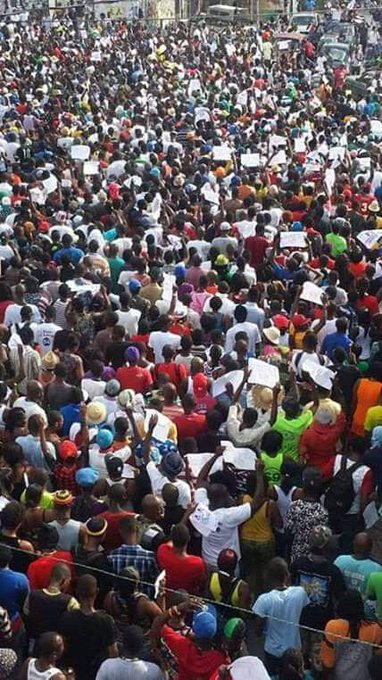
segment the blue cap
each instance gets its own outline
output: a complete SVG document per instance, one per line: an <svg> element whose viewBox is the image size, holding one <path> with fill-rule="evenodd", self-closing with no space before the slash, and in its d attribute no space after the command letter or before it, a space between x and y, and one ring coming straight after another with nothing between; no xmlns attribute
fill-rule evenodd
<svg viewBox="0 0 382 680"><path fill-rule="evenodd" d="M75 476L76 482L79 486L84 487L90 487L94 485L98 481L99 477L98 471L92 468L88 467L86 468L82 468L77 471Z"/></svg>
<svg viewBox="0 0 382 680"><path fill-rule="evenodd" d="M303 230L303 226L301 222L299 221L294 221L291 227L291 231L296 232L304 231Z"/></svg>
<svg viewBox="0 0 382 680"><path fill-rule="evenodd" d="M192 627L193 632L196 638L207 640L211 639L216 635L217 629L217 621L215 616L209 611L200 611L195 614L193 618Z"/></svg>
<svg viewBox="0 0 382 680"><path fill-rule="evenodd" d="M131 293L138 293L142 287L140 282L136 279L131 279L129 282L129 289Z"/></svg>
<svg viewBox="0 0 382 680"><path fill-rule="evenodd" d="M111 431L107 429L100 429L97 434L96 441L100 448L105 449L110 447L113 442L113 435Z"/></svg>
<svg viewBox="0 0 382 680"><path fill-rule="evenodd" d="M240 177L236 176L234 176L231 180L230 184L232 187L237 186L239 186L241 184L241 180Z"/></svg>
<svg viewBox="0 0 382 680"><path fill-rule="evenodd" d="M155 177L159 177L160 175L160 169L156 166L154 166L150 171L150 175L154 176Z"/></svg>

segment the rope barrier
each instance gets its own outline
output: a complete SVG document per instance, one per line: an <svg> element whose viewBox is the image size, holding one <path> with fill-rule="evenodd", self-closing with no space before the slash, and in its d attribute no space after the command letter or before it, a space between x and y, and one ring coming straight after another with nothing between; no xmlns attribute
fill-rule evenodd
<svg viewBox="0 0 382 680"><path fill-rule="evenodd" d="M49 557L54 561L72 566L80 567L82 569L86 568L90 572L94 572L118 579L124 580L130 582L135 582L134 579L126 576L95 567L82 564L77 562L60 559L48 554ZM222 607L233 612L237 616L238 612L243 613L243 618L254 617L258 616L250 609L248 610L241 607L237 607L226 603L219 603L207 597L194 596L197 600L204 604L210 604L216 607ZM282 624L296 627L309 632L317 633L324 636L325 632L324 630L293 622L271 615L265 618ZM348 642L354 642L374 648L382 650L382 645L345 636L336 633L330 632L331 637ZM29 556L33 555L37 558L45 556L33 551L29 551L0 542L0 547L6 547L13 551L19 552ZM171 589L166 586L160 589L168 593L179 594L178 590ZM140 579L138 584L154 588L154 584ZM381 626L380 621L376 622Z"/></svg>

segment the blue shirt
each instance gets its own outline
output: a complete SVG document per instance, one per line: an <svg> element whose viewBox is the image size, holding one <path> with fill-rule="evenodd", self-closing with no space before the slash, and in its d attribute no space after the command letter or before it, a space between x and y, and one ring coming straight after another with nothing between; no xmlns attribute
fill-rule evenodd
<svg viewBox="0 0 382 680"><path fill-rule="evenodd" d="M54 262L60 263L63 255L67 256L72 264L78 264L82 258L83 258L84 254L82 250L73 246L71 246L66 248L62 248L56 252L53 258Z"/></svg>
<svg viewBox="0 0 382 680"><path fill-rule="evenodd" d="M8 612L11 619L15 619L22 609L26 597L29 591L29 581L25 575L10 569L4 568L6 569L0 569L0 603Z"/></svg>
<svg viewBox="0 0 382 680"><path fill-rule="evenodd" d="M29 434L29 435L18 437L16 441L22 448L26 459L29 464L36 468L43 468L50 470L49 466L41 448L40 437ZM48 452L54 459L55 455L55 451L54 446L47 442Z"/></svg>
<svg viewBox="0 0 382 680"><path fill-rule="evenodd" d="M342 573L347 587L349 589L357 589L365 600L366 594L368 580L371 573L382 571L382 566L370 559L357 559L351 555L341 555L335 560L334 565L338 567Z"/></svg>
<svg viewBox="0 0 382 680"><path fill-rule="evenodd" d="M287 649L292 648L301 649L301 644L300 631L298 625L301 613L304 607L309 604L309 598L304 589L300 586L291 586L283 590L279 590L275 589L267 593L260 595L253 606L252 611L261 618L267 619L264 648L266 652L278 658L282 656Z"/></svg>
<svg viewBox="0 0 382 680"><path fill-rule="evenodd" d="M341 347L348 353L352 343L348 336L342 333L335 332L327 335L324 339L322 347L322 352L327 355L331 359L333 359L333 352L337 347Z"/></svg>
<svg viewBox="0 0 382 680"><path fill-rule="evenodd" d="M80 404L69 404L61 407L60 412L63 416L64 420L63 426L61 432L62 436L69 436L70 429L73 423L77 423L80 422Z"/></svg>

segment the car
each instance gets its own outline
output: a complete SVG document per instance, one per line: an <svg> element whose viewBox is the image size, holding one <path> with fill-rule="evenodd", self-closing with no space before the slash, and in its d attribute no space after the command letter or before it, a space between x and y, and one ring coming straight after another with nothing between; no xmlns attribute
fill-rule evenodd
<svg viewBox="0 0 382 680"><path fill-rule="evenodd" d="M202 20L215 25L239 22L249 22L249 16L247 10L244 8L231 5L210 5L206 12L195 16L193 21L198 21Z"/></svg>
<svg viewBox="0 0 382 680"><path fill-rule="evenodd" d="M297 32L304 34L308 33L311 26L318 26L318 15L313 12L298 12L293 15L291 24Z"/></svg>
<svg viewBox="0 0 382 680"><path fill-rule="evenodd" d="M375 80L379 80L382 71L372 70L367 71L363 72L362 76L348 76L345 80L345 90L350 90L352 94L355 99L360 99L369 94L370 94L370 88Z"/></svg>
<svg viewBox="0 0 382 680"><path fill-rule="evenodd" d="M319 54L327 58L329 65L334 68L342 67L349 68L350 66L350 47L345 43L329 42L325 42L319 49Z"/></svg>

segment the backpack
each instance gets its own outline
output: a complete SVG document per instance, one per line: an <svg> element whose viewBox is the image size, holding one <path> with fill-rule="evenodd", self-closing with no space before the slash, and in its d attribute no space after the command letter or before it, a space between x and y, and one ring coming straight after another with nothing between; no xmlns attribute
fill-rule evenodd
<svg viewBox="0 0 382 680"><path fill-rule="evenodd" d="M360 467L361 463L355 463L348 468L346 466L346 457L342 456L340 469L336 474L330 484L325 494L324 506L331 515L337 513L341 515L349 511L354 501L355 495L352 475L354 471Z"/></svg>

